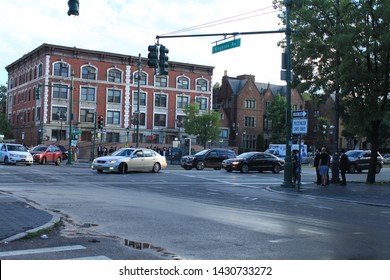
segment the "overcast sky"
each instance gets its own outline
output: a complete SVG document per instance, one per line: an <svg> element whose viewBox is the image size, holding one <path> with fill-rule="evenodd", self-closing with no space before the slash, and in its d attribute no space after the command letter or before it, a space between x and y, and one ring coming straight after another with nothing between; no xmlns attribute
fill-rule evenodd
<svg viewBox="0 0 390 280"><path fill-rule="evenodd" d="M183 35L262 31L277 30L281 28L278 16L279 12L272 9L272 0L164 0L80 0L80 16L67 16L68 0L2 0L2 15L0 19L0 84L6 85L8 77L5 67L42 44L46 43L129 55L146 57L148 45L154 44L156 35L170 34ZM212 54L212 43L224 37L212 37L169 39L160 39L160 43L169 49L169 60L205 65L215 66L213 83L220 82L225 71L232 77L243 74L251 74L256 76L256 82L286 84L280 80L281 57L282 49L276 44L285 37L284 33L263 35L241 35L241 47ZM178 33L177 31L201 25L203 28Z"/></svg>

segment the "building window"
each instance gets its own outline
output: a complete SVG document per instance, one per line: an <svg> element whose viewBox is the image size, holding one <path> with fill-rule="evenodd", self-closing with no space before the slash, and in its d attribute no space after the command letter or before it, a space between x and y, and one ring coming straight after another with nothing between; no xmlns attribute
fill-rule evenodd
<svg viewBox="0 0 390 280"><path fill-rule="evenodd" d="M222 113L220 113L220 120L224 120L225 118L224 119L224 114Z"/></svg>
<svg viewBox="0 0 390 280"><path fill-rule="evenodd" d="M96 68L92 66L83 66L82 69L82 77L83 79L96 80Z"/></svg>
<svg viewBox="0 0 390 280"><path fill-rule="evenodd" d="M178 95L177 98L177 103L176 107L179 109L184 109L188 107L189 105L189 98L188 96Z"/></svg>
<svg viewBox="0 0 390 280"><path fill-rule="evenodd" d="M164 114L154 114L154 126L157 127L165 127L166 125L166 115Z"/></svg>
<svg viewBox="0 0 390 280"><path fill-rule="evenodd" d="M243 137L243 147L252 150L256 148L256 135L252 135L244 134Z"/></svg>
<svg viewBox="0 0 390 280"><path fill-rule="evenodd" d="M198 109L201 110L207 110L208 101L207 98L200 97L196 97L196 102L198 105Z"/></svg>
<svg viewBox="0 0 390 280"><path fill-rule="evenodd" d="M93 123L94 121L94 114L95 110L93 109L80 109L80 122L85 123Z"/></svg>
<svg viewBox="0 0 390 280"><path fill-rule="evenodd" d="M106 135L106 141L109 142L115 142L115 143L120 141L120 134L115 132L107 132Z"/></svg>
<svg viewBox="0 0 390 280"><path fill-rule="evenodd" d="M256 101L254 100L245 100L245 108L250 109L255 109L256 107Z"/></svg>
<svg viewBox="0 0 390 280"><path fill-rule="evenodd" d="M182 115L178 115L176 121L176 127L180 128L183 127L184 123L186 117Z"/></svg>
<svg viewBox="0 0 390 280"><path fill-rule="evenodd" d="M107 102L110 103L115 103L120 104L121 102L121 91L119 90L112 89L108 89L107 98Z"/></svg>
<svg viewBox="0 0 390 280"><path fill-rule="evenodd" d="M114 125L119 125L120 123L120 112L118 111L107 111L107 124Z"/></svg>
<svg viewBox="0 0 390 280"><path fill-rule="evenodd" d="M201 91L203 92L207 91L208 86L206 85L208 85L207 80L203 79L198 79L196 82L196 89L197 91Z"/></svg>
<svg viewBox="0 0 390 280"><path fill-rule="evenodd" d="M39 64L38 69L38 77L41 77L43 74L43 65L41 64Z"/></svg>
<svg viewBox="0 0 390 280"><path fill-rule="evenodd" d="M36 112L36 121L40 121L41 119L41 107L37 107Z"/></svg>
<svg viewBox="0 0 390 280"><path fill-rule="evenodd" d="M314 113L314 118L318 118L320 115L319 110L315 110Z"/></svg>
<svg viewBox="0 0 390 280"><path fill-rule="evenodd" d="M220 138L227 139L229 135L229 129L223 128L221 128L220 134Z"/></svg>
<svg viewBox="0 0 390 280"><path fill-rule="evenodd" d="M292 106L292 111L297 111L298 109L298 105L294 104Z"/></svg>
<svg viewBox="0 0 390 280"><path fill-rule="evenodd" d="M245 127L255 127L255 117L250 117L246 116L245 119Z"/></svg>
<svg viewBox="0 0 390 280"><path fill-rule="evenodd" d="M158 87L167 87L167 77L165 76L156 76L156 82L155 86Z"/></svg>
<svg viewBox="0 0 390 280"><path fill-rule="evenodd" d="M122 81L122 72L120 70L116 69L110 69L108 72L108 82L121 83Z"/></svg>
<svg viewBox="0 0 390 280"><path fill-rule="evenodd" d="M140 117L139 124L141 126L145 126L146 122L146 114L144 113L140 113L139 116ZM137 122L137 115L134 111L132 119L132 123L136 128Z"/></svg>
<svg viewBox="0 0 390 280"><path fill-rule="evenodd" d="M56 76L69 77L69 65L65 63L61 62L58 62L54 63L54 75Z"/></svg>
<svg viewBox="0 0 390 280"><path fill-rule="evenodd" d="M140 86L141 85L147 85L147 74L143 72L141 72ZM134 72L134 84L138 85L138 72Z"/></svg>
<svg viewBox="0 0 390 280"><path fill-rule="evenodd" d="M52 120L54 120L58 121L62 119L64 120L68 119L66 118L67 114L67 108L65 107L54 107L53 105L52 110Z"/></svg>
<svg viewBox="0 0 390 280"><path fill-rule="evenodd" d="M155 96L154 101L154 105L157 107L162 107L166 108L167 106L167 96L166 94L156 93Z"/></svg>
<svg viewBox="0 0 390 280"><path fill-rule="evenodd" d="M189 89L189 79L185 77L182 76L177 79L177 88L182 89Z"/></svg>
<svg viewBox="0 0 390 280"><path fill-rule="evenodd" d="M64 99L68 99L68 87L69 86L63 85L55 84L57 85L53 85L53 98Z"/></svg>
<svg viewBox="0 0 390 280"><path fill-rule="evenodd" d="M139 96L140 102L140 106L146 106L146 93L142 92L141 92ZM138 103L138 92L133 92L133 105L135 105L135 107Z"/></svg>
<svg viewBox="0 0 390 280"><path fill-rule="evenodd" d="M267 101L266 103L265 101L265 110L268 111L269 111L270 105L271 107L271 102Z"/></svg>
<svg viewBox="0 0 390 280"><path fill-rule="evenodd" d="M81 100L84 101L95 101L95 88L87 87L82 87L81 90Z"/></svg>

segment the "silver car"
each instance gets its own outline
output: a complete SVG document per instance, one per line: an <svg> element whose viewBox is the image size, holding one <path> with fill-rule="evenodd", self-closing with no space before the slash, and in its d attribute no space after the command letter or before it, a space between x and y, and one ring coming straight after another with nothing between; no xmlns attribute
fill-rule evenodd
<svg viewBox="0 0 390 280"><path fill-rule="evenodd" d="M112 172L118 172L123 174L129 171L146 171L150 172L157 173L162 169L165 169L167 165L166 158L153 150L144 148L123 148L114 152L110 155L99 157L94 160L91 165L92 170L97 170L97 172L102 173L103 171Z"/></svg>

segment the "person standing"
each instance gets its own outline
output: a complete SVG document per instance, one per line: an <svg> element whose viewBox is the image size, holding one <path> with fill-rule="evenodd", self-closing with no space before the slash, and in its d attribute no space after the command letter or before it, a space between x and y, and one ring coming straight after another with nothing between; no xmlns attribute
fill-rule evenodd
<svg viewBox="0 0 390 280"><path fill-rule="evenodd" d="M327 152L325 147L322 147L320 156L319 165L318 169L321 176L321 180L322 186L325 186L327 184L329 167L330 167L330 157L328 153Z"/></svg>
<svg viewBox="0 0 390 280"><path fill-rule="evenodd" d="M299 174L298 175L299 160L298 153L297 151L293 151L292 154L292 165L293 171L292 169L293 180L294 186L297 183Z"/></svg>
<svg viewBox="0 0 390 280"><path fill-rule="evenodd" d="M316 172L316 179L317 177L316 181L317 185L321 185L321 176L319 172L319 165L320 155L321 153L319 149L317 149L315 155L314 160L314 164L313 164L315 168Z"/></svg>
<svg viewBox="0 0 390 280"><path fill-rule="evenodd" d="M339 167L341 175L342 180L341 184L342 186L346 186L346 174L348 167L348 157L345 153L345 151L342 151L342 154L340 158Z"/></svg>

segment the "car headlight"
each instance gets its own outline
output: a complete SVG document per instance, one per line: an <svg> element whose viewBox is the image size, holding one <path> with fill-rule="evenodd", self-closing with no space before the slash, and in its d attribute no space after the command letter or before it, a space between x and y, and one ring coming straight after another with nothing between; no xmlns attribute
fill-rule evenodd
<svg viewBox="0 0 390 280"><path fill-rule="evenodd" d="M95 158L92 163L92 164L96 164L97 160Z"/></svg>
<svg viewBox="0 0 390 280"><path fill-rule="evenodd" d="M116 160L110 160L106 162L109 164L114 164L118 161Z"/></svg>
<svg viewBox="0 0 390 280"><path fill-rule="evenodd" d="M17 157L19 155L12 153L8 154L11 156L9 157Z"/></svg>
<svg viewBox="0 0 390 280"><path fill-rule="evenodd" d="M233 160L232 165L237 165L241 162L237 161L234 161Z"/></svg>

